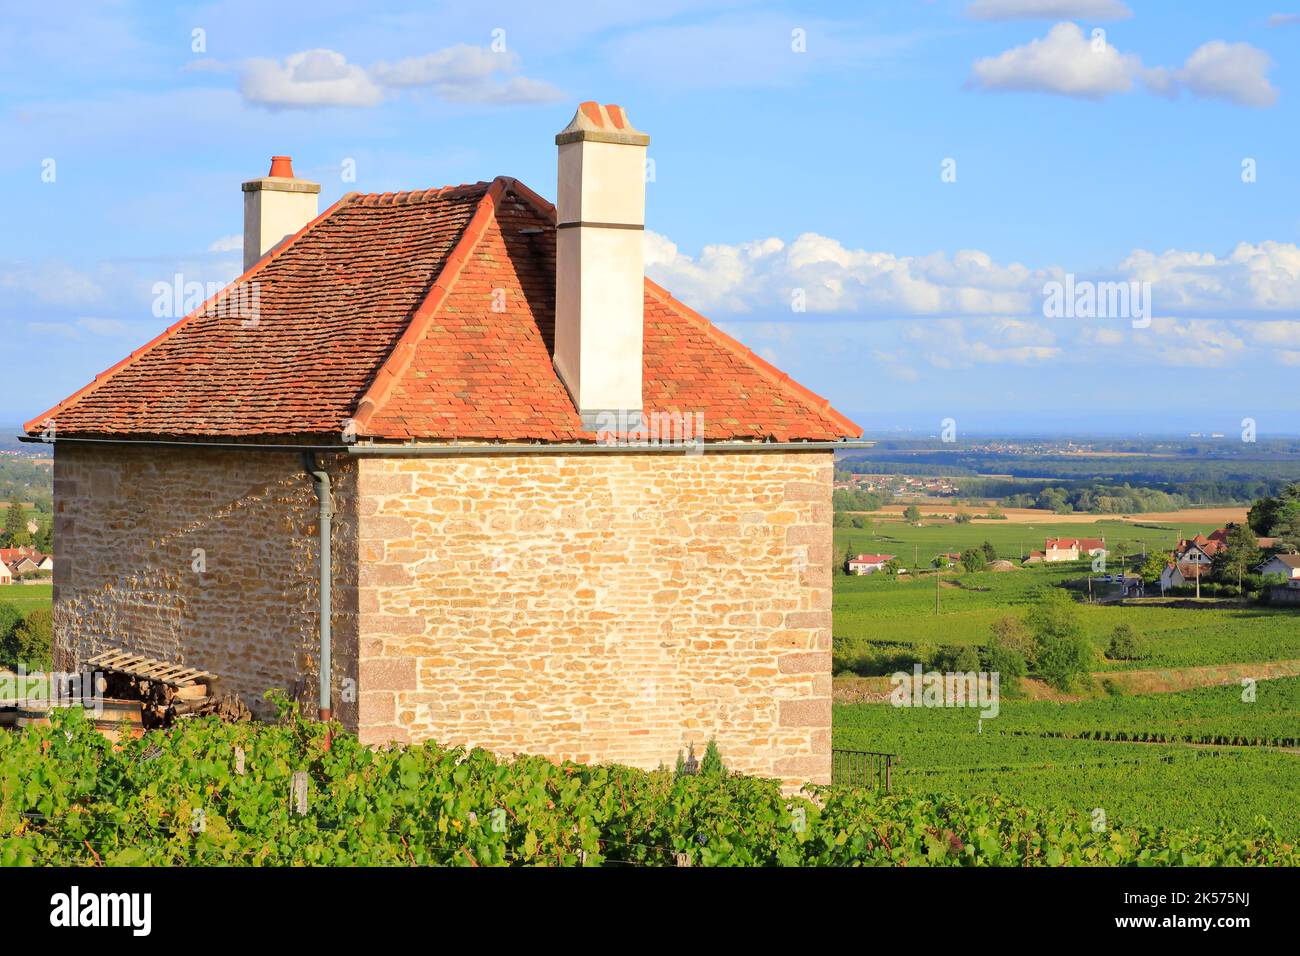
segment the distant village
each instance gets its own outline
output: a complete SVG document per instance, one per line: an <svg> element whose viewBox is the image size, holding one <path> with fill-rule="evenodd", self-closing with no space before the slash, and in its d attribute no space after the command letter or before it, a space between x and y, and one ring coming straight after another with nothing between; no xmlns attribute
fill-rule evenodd
<svg viewBox="0 0 1300 956"><path fill-rule="evenodd" d="M952 479L944 477L929 477L892 474L882 475L856 474L845 480L836 480L833 485L835 490L859 491L891 496L952 497L957 494L957 488Z"/></svg>
<svg viewBox="0 0 1300 956"><path fill-rule="evenodd" d="M1136 561L1146 559L1147 554L1133 555L1136 567L1130 572L1098 572L1101 581L1119 586L1124 597L1146 597L1148 588L1158 585L1160 595L1192 588L1198 591L1202 581L1209 582L1229 548L1232 526L1226 526L1206 535L1180 540L1172 553L1165 552L1166 559L1158 579L1152 580L1137 570ZM1258 553L1265 553L1265 558L1244 569L1266 578L1275 603L1300 603L1300 553L1267 553L1277 544L1273 538L1256 538ZM1047 537L1042 550L1031 551L1021 562L1022 566L1088 560L1104 569L1111 553L1104 538L1075 538ZM975 549L962 552L946 552L935 555L929 562L930 567L943 568L961 565L967 570L1009 571L1018 567L1015 563ZM879 553L846 554L843 569L849 575L868 575L882 572L907 574L908 570L895 554Z"/></svg>

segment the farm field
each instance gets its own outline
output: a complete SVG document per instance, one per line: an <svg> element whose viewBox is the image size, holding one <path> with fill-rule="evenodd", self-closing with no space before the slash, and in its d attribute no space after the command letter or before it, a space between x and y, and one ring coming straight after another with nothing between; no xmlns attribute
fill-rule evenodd
<svg viewBox="0 0 1300 956"><path fill-rule="evenodd" d="M912 580L881 575L836 579L833 603L834 634L842 657L866 642L912 646L987 643L992 623L1005 615L1024 613L1038 589L1081 579L1088 573L1085 567L1055 565L1002 572L944 575L939 584L940 614L935 613L935 578L931 573ZM1247 605L1192 608L1128 603L1080 605L1083 632L1098 650L1097 670L1125 670L1300 659L1300 615L1294 610ZM1101 657L1117 624L1128 623L1146 644L1148 657L1131 661L1108 661ZM1095 591L1100 598L1112 590L1099 585Z"/></svg>
<svg viewBox="0 0 1300 956"><path fill-rule="evenodd" d="M1300 788L1300 752L1261 746L1190 746L1172 741L1214 739L1294 742L1300 734L1300 678L1259 682L1255 703L1244 703L1240 686L1062 704L1003 700L998 717L980 722L976 711L957 708L898 708L883 704L840 705L835 708L833 738L836 748L882 750L897 754L901 762L894 776L896 788L918 794L954 793L960 796L1000 794L1044 806L1088 814L1102 808L1112 826L1135 824L1214 828L1244 828L1263 815L1285 839L1300 839L1300 819L1294 812L1294 795ZM1082 739L1061 734L1111 736L1110 740ZM1144 737L1167 742L1131 742Z"/></svg>
<svg viewBox="0 0 1300 956"><path fill-rule="evenodd" d="M1148 512L1107 519L1116 524L1136 525L1154 523L1175 523L1181 525L1206 525L1216 528L1230 522L1244 522L1248 508L1239 506L1214 508L1195 508L1172 512ZM1098 520L1095 514L1083 513L1056 515L1034 508L1001 507L1002 519L973 519L983 526L996 524L1065 525L1093 524ZM952 515L960 510L976 515L993 503L957 505L947 499L916 499L914 503L926 514ZM887 519L899 519L909 502L885 505L876 512L862 512L878 518Z"/></svg>
<svg viewBox="0 0 1300 956"><path fill-rule="evenodd" d="M1091 515L1086 522L1073 522L1039 511L1040 521L1021 523L997 520L975 521L961 525L946 521L927 521L916 527L898 520L876 520L872 529L835 528L837 556L849 547L861 552L894 553L905 566L911 566L915 556L924 567L939 552L980 546L985 541L991 542L1002 558L1015 559L1031 550L1041 550L1046 537L1105 537L1110 548L1122 543L1129 546L1130 553L1140 553L1144 541L1148 549L1171 549L1179 538L1210 532L1222 524L1212 521L1172 523L1153 520L1144 515L1131 522L1118 519L1098 519ZM922 505L922 513L930 513L928 506Z"/></svg>
<svg viewBox="0 0 1300 956"><path fill-rule="evenodd" d="M0 587L0 604L6 603L14 605L25 615L32 610L41 607L50 608L52 601L52 584L13 584Z"/></svg>
<svg viewBox="0 0 1300 956"><path fill-rule="evenodd" d="M1204 672L1206 683L1226 680L1212 669L1234 665L1224 686L1107 697L1099 684L1065 701L1002 698L997 718L982 720L972 708L898 708L885 703L840 703L833 708L834 747L898 754L895 787L913 795L950 794L962 799L1009 797L1046 807L1089 815L1100 808L1111 827L1137 824L1226 830L1250 825L1262 816L1287 840L1300 840L1300 816L1294 813L1294 794L1300 791L1300 677L1259 679L1255 701L1246 702L1238 675L1250 676L1250 664L1269 664L1282 674L1300 658L1300 612L1230 601L1126 602L1093 574L1096 602L1077 605L1080 630L1095 651L1094 673L1128 672L1156 687ZM1091 565L1085 561L968 574L956 570L936 575L835 577L833 608L836 673L890 674L905 660L929 661L942 645L987 645L993 623L1004 616L1024 617L1042 589L1071 585L1082 596ZM1105 537L1110 548L1123 541L1132 556L1146 547L1170 548L1176 538L1213 530L1222 522L1170 524L1146 514L1136 521L927 523L914 527L898 521L876 521L870 530L836 528L836 559L846 551L896 554L906 568L917 559L924 569L936 553L991 544L1012 561L1050 536ZM1141 659L1114 661L1104 657L1111 636L1119 624L1128 624L1144 647ZM1112 554L1107 571L1119 571L1119 561Z"/></svg>

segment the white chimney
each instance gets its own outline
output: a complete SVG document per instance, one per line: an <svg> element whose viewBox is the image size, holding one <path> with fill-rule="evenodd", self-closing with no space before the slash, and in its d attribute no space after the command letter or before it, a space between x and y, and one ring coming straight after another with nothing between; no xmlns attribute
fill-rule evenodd
<svg viewBox="0 0 1300 956"><path fill-rule="evenodd" d="M633 428L639 423L642 406L642 360L644 276L643 245L645 202L645 158L649 137L633 128L620 106L582 102L571 123L555 137L559 148L558 167L555 364L588 428L614 427L609 414L626 415Z"/></svg>
<svg viewBox="0 0 1300 956"><path fill-rule="evenodd" d="M244 202L243 266L245 271L286 238L296 233L317 216L320 185L294 176L290 156L273 156L268 176L242 183Z"/></svg>

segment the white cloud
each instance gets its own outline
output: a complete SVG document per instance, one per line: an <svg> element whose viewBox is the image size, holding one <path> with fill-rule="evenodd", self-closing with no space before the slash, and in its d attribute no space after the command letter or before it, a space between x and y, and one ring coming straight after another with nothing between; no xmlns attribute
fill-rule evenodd
<svg viewBox="0 0 1300 956"><path fill-rule="evenodd" d="M1122 54L1102 38L1094 44L1075 23L1064 22L1054 25L1045 37L1008 50L997 56L979 59L974 63L969 83L973 86L999 91L1032 91L1096 99L1132 90L1134 75L1142 68L1139 59L1131 54Z"/></svg>
<svg viewBox="0 0 1300 956"><path fill-rule="evenodd" d="M243 63L239 88L246 102L274 109L308 109L328 107L373 107L384 101L387 90L427 88L443 101L472 104L513 104L553 102L564 94L549 83L519 75L520 61L513 51L493 52L488 48L460 44L420 56L409 57L392 64L381 62L368 69L348 62L343 54L323 48L291 54L283 63L263 58ZM217 70L217 64L206 69Z"/></svg>
<svg viewBox="0 0 1300 956"><path fill-rule="evenodd" d="M796 296L801 294L808 313L850 313L875 316L1027 313L1048 274L1016 264L1002 267L981 251L960 251L951 256L939 252L919 258L845 247L835 239L807 232L788 244L775 237L736 245L707 245L696 258L683 253L667 238L650 231L646 232L645 259L647 273L699 309L746 313L765 308L791 308Z"/></svg>
<svg viewBox="0 0 1300 956"><path fill-rule="evenodd" d="M119 320L90 317L82 317L71 323L59 322L30 322L26 324L27 330L39 336L62 338L68 340L79 340L84 332L98 337L118 337L134 333L131 326Z"/></svg>
<svg viewBox="0 0 1300 956"><path fill-rule="evenodd" d="M1177 75L1179 82L1196 96L1222 98L1241 105L1256 107L1268 107L1276 101L1278 92L1265 75L1274 63L1267 53L1244 42L1230 43L1215 39L1203 45L1191 54Z"/></svg>
<svg viewBox="0 0 1300 956"><path fill-rule="evenodd" d="M1268 18L1267 25L1271 28L1300 25L1300 13L1275 13Z"/></svg>
<svg viewBox="0 0 1300 956"><path fill-rule="evenodd" d="M215 253L223 253L242 250L243 244L243 235L235 234L224 236L219 238L210 244L207 251Z"/></svg>
<svg viewBox="0 0 1300 956"><path fill-rule="evenodd" d="M254 59L245 63L240 82L240 91L246 101L271 108L371 107L383 100L383 90L361 66L348 63L344 55L328 49L313 49L292 54L282 63L267 59Z"/></svg>
<svg viewBox="0 0 1300 956"><path fill-rule="evenodd" d="M1059 266L1031 269L1017 263L1001 264L980 249L912 256L847 247L833 238L807 232L788 243L775 237L734 244L709 244L696 256L684 252L666 237L649 230L645 235L645 265L649 275L701 311L738 315L792 309L795 293L801 290L807 313L871 317L1042 316L1044 282L1063 279L1067 270ZM1137 248L1114 268L1094 274L1077 273L1076 281L1149 281L1155 313L1193 318L1272 319L1300 312L1300 245L1269 240L1257 243L1240 243L1226 255L1177 249L1157 253Z"/></svg>
<svg viewBox="0 0 1300 956"><path fill-rule="evenodd" d="M1275 320L1244 323L1238 323L1238 328L1255 344L1267 347L1286 347L1290 349L1300 349L1300 321Z"/></svg>
<svg viewBox="0 0 1300 956"><path fill-rule="evenodd" d="M1246 312L1263 313L1300 310L1300 246L1268 240L1257 244L1239 243L1226 257L1216 257L1213 253L1175 250L1157 254L1144 250L1135 250L1121 264L1120 269L1134 280L1151 282L1154 305L1160 311L1230 314Z"/></svg>
<svg viewBox="0 0 1300 956"><path fill-rule="evenodd" d="M1121 53L1101 35L1091 39L1073 22L1061 22L1052 27L1046 36L992 57L980 58L973 64L968 86L995 91L1038 92L1100 100L1110 95L1132 92L1136 81L1156 95L1173 98L1183 89L1198 97L1226 99L1239 105L1262 107L1273 105L1279 93L1265 75L1274 64L1267 53L1244 42L1232 43L1216 40L1205 43L1189 56L1181 68L1145 67L1138 55Z"/></svg>
<svg viewBox="0 0 1300 956"><path fill-rule="evenodd" d="M1155 318L1145 336L1135 342L1142 350L1140 355L1149 356L1164 364L1182 367L1223 367L1245 354L1247 347L1245 341L1225 323L1215 320L1190 320L1183 322L1173 318Z"/></svg>
<svg viewBox="0 0 1300 956"><path fill-rule="evenodd" d="M406 58L393 64L379 63L372 68L372 76L379 82L390 87L429 87L443 100L465 103L529 103L554 101L563 95L556 87L544 82L514 75L520 68L518 56L512 51L495 52L487 48L461 44L417 57Z"/></svg>
<svg viewBox="0 0 1300 956"><path fill-rule="evenodd" d="M10 304L19 301L59 307L64 307L101 302L105 297L105 287L101 279L57 260L32 264L17 263L7 268L0 268L0 289L7 289Z"/></svg>
<svg viewBox="0 0 1300 956"><path fill-rule="evenodd" d="M117 336L131 332L130 326L126 323L119 320L90 317L84 317L77 320L77 327L95 335L106 336Z"/></svg>
<svg viewBox="0 0 1300 956"><path fill-rule="evenodd" d="M1055 332L1042 323L1002 318L983 319L946 319L914 324L907 329L905 337L917 346L921 354L932 366L943 369L964 368L979 364L1009 364L1024 365L1037 364L1058 358L1063 350L1055 344Z"/></svg>
<svg viewBox="0 0 1300 956"><path fill-rule="evenodd" d="M1133 12L1123 3L1118 0L974 0L967 8L966 13L973 18L985 20L1042 19L1083 19L1093 21L1128 19Z"/></svg>

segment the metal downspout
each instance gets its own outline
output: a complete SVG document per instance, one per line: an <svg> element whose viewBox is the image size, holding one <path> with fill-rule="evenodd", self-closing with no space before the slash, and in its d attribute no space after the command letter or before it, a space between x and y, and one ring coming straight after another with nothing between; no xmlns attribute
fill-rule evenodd
<svg viewBox="0 0 1300 956"><path fill-rule="evenodd" d="M314 453L303 452L304 468L313 481L313 488L319 503L319 586L320 618L319 635L320 639L319 662L319 719L327 722L332 718L331 695L331 600L332 562L331 547L332 503L330 475L316 463Z"/></svg>

